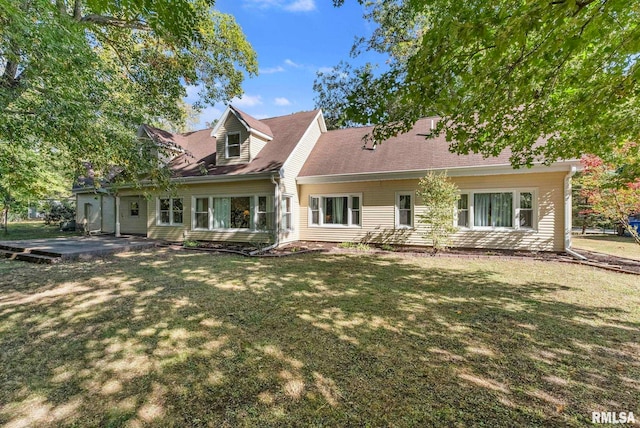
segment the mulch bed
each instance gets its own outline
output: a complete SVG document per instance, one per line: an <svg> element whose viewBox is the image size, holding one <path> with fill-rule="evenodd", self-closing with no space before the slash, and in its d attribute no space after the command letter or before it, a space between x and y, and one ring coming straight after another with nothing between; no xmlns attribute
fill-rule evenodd
<svg viewBox="0 0 640 428"><path fill-rule="evenodd" d="M299 241L281 247L264 252L260 252L261 248L248 244L209 242L198 242L198 247L184 247L178 244L170 245L170 248L218 253L230 253L250 257L283 257L316 252L322 252L338 254L397 254L412 257L441 257L475 259L484 259L488 258L551 261L576 264L580 264L622 273L640 275L640 261L584 250L578 250L579 254L587 257L587 261L579 260L565 253L521 251L513 250L497 250L454 248L442 251L434 255L430 248L410 246L395 246L391 252L370 244L370 250L364 251L353 248L339 248L337 243L321 242Z"/></svg>

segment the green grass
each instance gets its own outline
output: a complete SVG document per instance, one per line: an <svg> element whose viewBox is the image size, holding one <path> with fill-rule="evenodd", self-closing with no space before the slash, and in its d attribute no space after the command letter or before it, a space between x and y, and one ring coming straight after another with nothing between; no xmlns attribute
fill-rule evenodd
<svg viewBox="0 0 640 428"><path fill-rule="evenodd" d="M640 260L640 246L630 237L623 237L611 235L574 235L572 238L572 247L579 249L583 249L623 257Z"/></svg>
<svg viewBox="0 0 640 428"><path fill-rule="evenodd" d="M154 249L91 261L45 266L0 260L0 425L15 426L298 426L584 426L590 423L592 411L640 411L640 291L637 278L577 265L531 261L477 260L342 254L259 259Z"/></svg>
<svg viewBox="0 0 640 428"><path fill-rule="evenodd" d="M35 239L46 238L52 238L76 236L81 234L78 232L62 232L59 228L59 224L46 225L43 221L24 221L22 222L12 222L8 224L8 233L4 234L4 230L0 229L0 241Z"/></svg>

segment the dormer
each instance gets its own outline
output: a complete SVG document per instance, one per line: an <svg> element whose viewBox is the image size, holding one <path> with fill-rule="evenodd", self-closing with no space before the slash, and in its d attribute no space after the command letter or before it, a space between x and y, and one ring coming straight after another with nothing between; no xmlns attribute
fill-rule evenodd
<svg viewBox="0 0 640 428"><path fill-rule="evenodd" d="M269 141L273 140L273 134L269 126L232 106L228 106L220 119L212 131L212 136L216 138L217 142L216 152L217 154L216 164L220 166L248 163L254 159Z"/></svg>
<svg viewBox="0 0 640 428"><path fill-rule="evenodd" d="M184 148L179 145L176 141L176 134L144 124L138 128L137 137L141 144L141 149L149 151L152 157L157 157L160 166L166 165L171 161L185 152Z"/></svg>

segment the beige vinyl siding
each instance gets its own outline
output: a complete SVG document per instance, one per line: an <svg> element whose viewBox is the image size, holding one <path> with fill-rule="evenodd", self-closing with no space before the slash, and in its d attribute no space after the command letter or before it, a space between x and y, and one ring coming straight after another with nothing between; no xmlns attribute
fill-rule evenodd
<svg viewBox="0 0 640 428"><path fill-rule="evenodd" d="M338 242L351 241L361 241L410 245L429 245L420 234L424 229L419 222L419 215L424 209L420 201L414 199L413 229L395 229L395 202L397 192L413 191L417 188L418 180L389 180L347 183L300 185L300 202L301 206L299 220L301 240ZM513 174L488 176L456 177L452 178L462 192L466 190L501 189L507 190L518 189L534 189L537 201L537 230L486 231L472 230L459 230L454 236L454 245L461 247L512 249L523 249L545 251L562 251L564 246L564 212L563 181L566 173L554 173ZM362 227L321 227L308 225L308 207L310 195L341 194L362 192Z"/></svg>
<svg viewBox="0 0 640 428"><path fill-rule="evenodd" d="M281 237L281 242L288 242L295 241L300 239L300 222L301 218L300 207L300 200L296 178L320 136L322 132L319 119L315 119L311 124L283 166L284 176L281 189L283 195L292 195L292 218L293 230L288 232L284 232Z"/></svg>
<svg viewBox="0 0 640 428"><path fill-rule="evenodd" d="M147 235L147 228L148 216L147 218L148 200L143 196L122 196L120 199L120 230L122 234L138 234ZM131 203L138 202L139 214L137 217L131 215Z"/></svg>
<svg viewBox="0 0 640 428"><path fill-rule="evenodd" d="M266 145L269 142L255 135L251 135L249 138L249 146L248 144L249 152L249 161L253 160Z"/></svg>
<svg viewBox="0 0 640 428"><path fill-rule="evenodd" d="M217 140L216 154L216 165L234 165L249 162L249 133L245 127L234 114L229 114L224 124L220 127L216 136ZM238 132L240 133L241 149L239 158L232 158L228 159L226 156L226 136L229 132L233 133Z"/></svg>
<svg viewBox="0 0 640 428"><path fill-rule="evenodd" d="M101 211L102 202L101 204L102 195L91 193L78 193L76 196L76 219L77 225L82 226L85 218L85 211L88 215L87 219L87 226L89 230L101 230L101 222L102 218Z"/></svg>
<svg viewBox="0 0 640 428"><path fill-rule="evenodd" d="M197 240L241 242L250 242L261 237L265 237L269 233L248 231L212 231L192 230L192 198L222 195L226 196L263 194L268 195L274 194L274 185L268 180L249 181L209 184L199 184L179 187L171 197L183 199L184 219L183 225L167 226L157 224L157 197L169 197L169 195L157 194L148 202L148 238L159 239L171 241L183 241L184 239Z"/></svg>

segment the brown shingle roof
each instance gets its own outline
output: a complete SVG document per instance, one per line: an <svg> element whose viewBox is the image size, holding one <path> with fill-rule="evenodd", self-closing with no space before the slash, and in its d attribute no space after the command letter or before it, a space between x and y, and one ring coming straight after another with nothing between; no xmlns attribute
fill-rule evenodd
<svg viewBox="0 0 640 428"><path fill-rule="evenodd" d="M169 165L176 176L183 177L211 175L235 175L252 174L278 171L282 166L314 119L318 115L318 110L260 120L272 133L273 137L251 162L244 164L220 166L216 166L216 138L211 136L211 129L202 130L184 134L174 134L151 127L154 137L159 136L161 142L168 142L176 144L185 149L186 153L182 154L171 161Z"/></svg>
<svg viewBox="0 0 640 428"><path fill-rule="evenodd" d="M371 143L366 144L369 149L363 149L363 137L372 131L373 127L364 127L335 130L324 133L315 146L298 176L316 176L420 170L441 169L470 166L485 166L509 164L510 153L504 152L497 157L485 158L480 154L460 155L449 152L449 146L443 135L428 140L424 135L430 131L431 118L425 118L418 121L411 131L389 139L376 146L375 150L371 150Z"/></svg>
<svg viewBox="0 0 640 428"><path fill-rule="evenodd" d="M266 135L270 137L274 136L273 132L267 123L254 118L246 113L232 106L229 107L237 114L240 119L246 123L249 127Z"/></svg>

